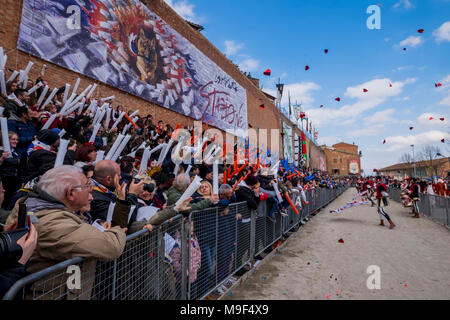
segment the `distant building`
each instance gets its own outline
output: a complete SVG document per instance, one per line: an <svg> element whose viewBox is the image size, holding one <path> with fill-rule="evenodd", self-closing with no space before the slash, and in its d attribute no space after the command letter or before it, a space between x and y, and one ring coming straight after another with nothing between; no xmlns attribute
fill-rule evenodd
<svg viewBox="0 0 450 320"><path fill-rule="evenodd" d="M360 159L362 155L358 150L358 146L354 144L350 144L341 142L343 143L338 143L330 147L328 146L321 146L322 150L324 150L326 156L327 170L328 174L338 176L356 175L361 175L361 164Z"/></svg>
<svg viewBox="0 0 450 320"><path fill-rule="evenodd" d="M430 160L415 162L416 170L416 175L414 175L414 162L408 163L403 163L397 164L384 168L378 170L379 173L383 175L388 176L401 180L407 177L429 178L433 176L437 176L444 177L450 175L450 157L447 158L435 159L431 161Z"/></svg>

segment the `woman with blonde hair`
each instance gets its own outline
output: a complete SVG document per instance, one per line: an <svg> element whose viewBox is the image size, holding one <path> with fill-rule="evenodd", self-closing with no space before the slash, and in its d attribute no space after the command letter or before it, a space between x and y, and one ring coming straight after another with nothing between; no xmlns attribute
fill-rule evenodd
<svg viewBox="0 0 450 320"><path fill-rule="evenodd" d="M22 177L20 176L21 162L20 155L16 152L16 148L19 141L18 133L13 132L9 132L8 135L10 147L11 152L10 153L3 149L0 154L0 177L3 182L3 184L5 191L4 199L2 207L5 209L8 207L10 202L14 195L20 188L22 184ZM0 137L1 140L1 134Z"/></svg>

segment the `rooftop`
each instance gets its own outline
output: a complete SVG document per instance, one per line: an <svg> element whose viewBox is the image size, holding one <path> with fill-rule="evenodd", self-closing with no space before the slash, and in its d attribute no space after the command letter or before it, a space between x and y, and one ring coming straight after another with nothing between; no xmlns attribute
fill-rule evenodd
<svg viewBox="0 0 450 320"><path fill-rule="evenodd" d="M378 170L382 172L392 171L405 170L414 168L414 162L410 162L412 163L401 163L380 169ZM430 165L430 160L424 160L426 161L421 161L415 162L416 166L416 168L427 167ZM437 166L442 164L446 162L446 161L450 161L450 157L448 158L433 159L433 165Z"/></svg>

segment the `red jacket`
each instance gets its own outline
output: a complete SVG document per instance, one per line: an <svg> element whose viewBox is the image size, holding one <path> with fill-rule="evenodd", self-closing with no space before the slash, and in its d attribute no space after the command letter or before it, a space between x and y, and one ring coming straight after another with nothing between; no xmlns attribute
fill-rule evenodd
<svg viewBox="0 0 450 320"><path fill-rule="evenodd" d="M377 193L377 198L381 199L382 197L383 199L382 191L387 192L387 188L385 184L381 183L380 183L378 184L377 185L376 191Z"/></svg>

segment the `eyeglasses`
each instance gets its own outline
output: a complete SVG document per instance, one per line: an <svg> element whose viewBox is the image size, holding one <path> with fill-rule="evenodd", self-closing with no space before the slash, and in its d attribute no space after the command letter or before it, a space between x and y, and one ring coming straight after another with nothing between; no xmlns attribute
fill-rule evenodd
<svg viewBox="0 0 450 320"><path fill-rule="evenodd" d="M93 184L89 181L85 184L87 185L81 186L75 186L74 189L78 189L76 188L81 189L88 188L88 190L90 193L93 189Z"/></svg>

